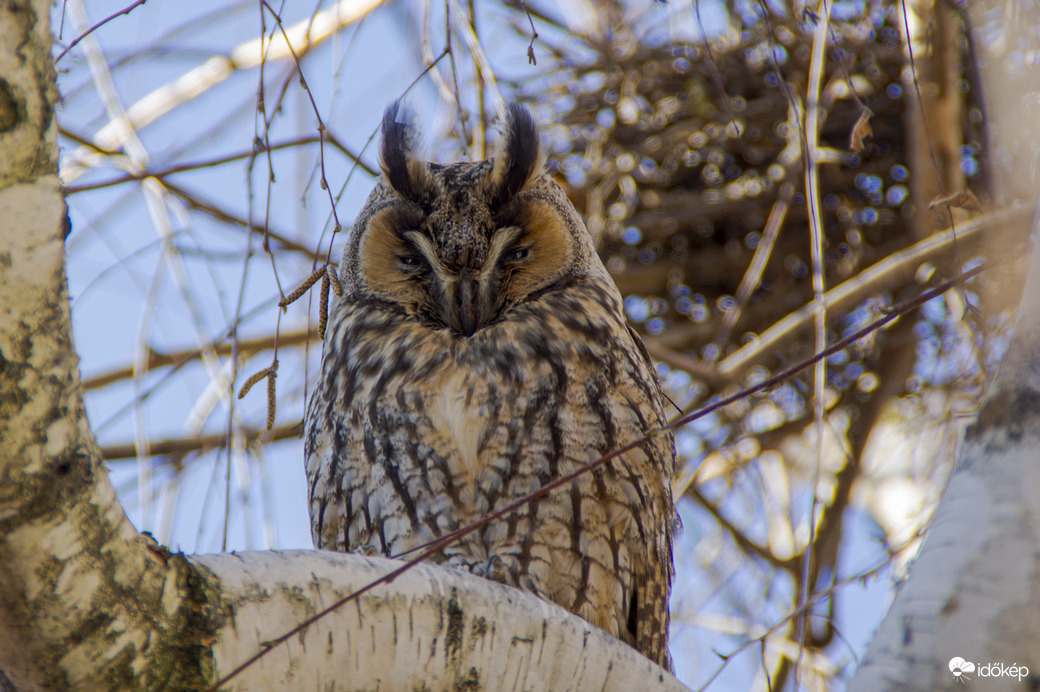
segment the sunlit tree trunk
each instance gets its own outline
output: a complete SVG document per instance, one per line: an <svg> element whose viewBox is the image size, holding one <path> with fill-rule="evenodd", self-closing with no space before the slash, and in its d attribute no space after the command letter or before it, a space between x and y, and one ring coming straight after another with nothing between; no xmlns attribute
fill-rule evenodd
<svg viewBox="0 0 1040 692"><path fill-rule="evenodd" d="M957 462L957 467L937 511L932 528L916 561L868 650L850 690L888 690L953 689L958 681L950 666L955 657L975 665L973 671L962 665L962 675L966 681L985 676L985 690L1026 689L1022 681L1040 673L1040 510L1036 501L1040 493L1040 249L1034 249L1032 264L1013 340L977 422L969 429ZM991 677L993 664L1000 664L1001 677Z"/></svg>
<svg viewBox="0 0 1040 692"><path fill-rule="evenodd" d="M961 84L964 38L963 24L951 4L942 0L909 0L897 7L905 10L903 29L908 63L913 69L904 71L904 97L907 101L906 122L908 147L907 158L912 173L910 183L914 204L914 232L920 238L926 237L936 230L949 226L952 213L954 222L963 220L964 210L944 205L930 206L939 198L951 196L964 189L966 180L962 165L963 130L965 94Z"/></svg>
<svg viewBox="0 0 1040 692"><path fill-rule="evenodd" d="M1026 690L1040 678L1040 509L1036 499L1040 496L1040 251L1038 221L1034 221L1032 259L1010 346L987 395L976 423L969 428L961 447L954 472L937 512L930 532L864 658L850 690L962 689L960 681L987 690ZM1040 77L1034 68L1017 59L1028 46L1036 46L1037 11L1011 3L969 3L987 110L995 200L999 206L1034 202L1038 193L1034 157ZM999 265L983 280L1001 283L1005 278Z"/></svg>
<svg viewBox="0 0 1040 692"><path fill-rule="evenodd" d="M230 613L207 602L216 589L211 579L182 557L170 555L147 537L138 534L124 515L105 473L84 413L76 355L72 347L64 259L66 215L57 169L54 69L50 55L49 1L5 3L0 9L0 242L0 639L0 671L16 689L140 688L161 683L196 686L213 677L214 655L198 643L214 636Z"/></svg>

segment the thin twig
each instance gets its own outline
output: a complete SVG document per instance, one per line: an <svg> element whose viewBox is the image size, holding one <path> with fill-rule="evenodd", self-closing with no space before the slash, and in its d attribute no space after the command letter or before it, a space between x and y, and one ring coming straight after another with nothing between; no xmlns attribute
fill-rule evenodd
<svg viewBox="0 0 1040 692"><path fill-rule="evenodd" d="M181 366L188 362L199 359L205 350L221 355L232 354L233 345L226 340L207 343L203 349L198 349L166 353L162 353L149 349L144 372L150 372L162 367ZM133 377L133 367L124 367L85 379L82 385L85 390L97 389ZM237 351L242 357L273 348L273 336L267 336L249 340L238 340ZM303 343L313 334L309 329L280 335L280 344L285 345L293 345Z"/></svg>
<svg viewBox="0 0 1040 692"><path fill-rule="evenodd" d="M531 28L531 39L528 47L527 54L530 65L537 65L537 63L534 51L534 41L538 38L538 34L535 28L531 14L523 0L518 0L521 7L525 13L529 21Z"/></svg>
<svg viewBox="0 0 1040 692"><path fill-rule="evenodd" d="M712 81L717 91L721 94L728 119L734 124L735 134L739 137L741 133L737 119L737 115L731 99L725 87L725 83L717 64L710 40L704 28L701 15L700 0L694 0L694 8L698 26L708 58L712 73Z"/></svg>
<svg viewBox="0 0 1040 692"><path fill-rule="evenodd" d="M62 59L69 51L84 39L95 31L109 22L123 15L127 15L132 11L141 5L145 4L146 0L137 0L130 5L110 15L104 19L98 22L72 41L64 50L59 53L54 62L56 63ZM62 18L64 21L64 12Z"/></svg>
<svg viewBox="0 0 1040 692"><path fill-rule="evenodd" d="M479 61L474 61L477 72L477 81L480 87L477 91L478 101L478 118L477 127L474 137L474 146L476 150L475 160L485 160L486 156L487 137L486 130L487 125L485 76ZM469 25L479 44L479 36L477 32L475 0L468 0Z"/></svg>
<svg viewBox="0 0 1040 692"><path fill-rule="evenodd" d="M164 168L138 171L107 180L86 184L69 186L63 189L66 195L110 187L151 177L162 179L173 174L193 171L246 159L255 156L255 148L248 151L235 153L220 157L170 166ZM377 171L362 161L336 138L328 133L328 142L332 144L351 160L372 176L378 175ZM318 136L305 136L266 146L270 152L322 141ZM72 137L64 128L59 128L62 135Z"/></svg>
<svg viewBox="0 0 1040 692"><path fill-rule="evenodd" d="M849 91L857 105L861 110L869 110L861 98L856 89L850 74L844 60L845 53L839 46L839 40L832 24L828 21L825 22L834 47L834 57L845 78ZM830 14L830 7L826 0L822 0L825 9L825 13L828 18Z"/></svg>
<svg viewBox="0 0 1040 692"><path fill-rule="evenodd" d="M936 157L934 144L929 125L926 110L917 75L916 64L913 46L913 38L910 32L907 14L906 0L900 0L909 62L918 107L928 145L929 156L940 192L942 197L950 197L944 182L943 176ZM946 205L947 214L950 221L950 225L956 239L956 226L952 206ZM955 265L958 269L962 266L959 259L956 240L953 247Z"/></svg>
<svg viewBox="0 0 1040 692"><path fill-rule="evenodd" d="M326 126L322 118L312 92L308 85L298 56L286 32L279 14L274 10L266 0L261 0L262 5L267 8L274 18L296 65L296 70L300 80L300 85L308 96L313 112L318 122L320 162L321 177L320 184L321 188L327 192L329 199L335 224L333 231L334 235L341 230L342 226L338 218L335 201L328 183L325 170L324 141Z"/></svg>
<svg viewBox="0 0 1040 692"><path fill-rule="evenodd" d="M714 355L716 361L722 354L723 348L751 295L759 285L794 194L794 187L790 182L782 184L777 200L774 202L752 259L739 285L735 295L735 306L724 314L713 342L715 346Z"/></svg>
<svg viewBox="0 0 1040 692"><path fill-rule="evenodd" d="M250 222L232 213L212 202L202 199L197 193L191 192L181 186L165 181L163 184L165 189L179 197L183 200L193 209L204 212L221 221L247 229L258 235L263 236L265 231L264 227ZM267 233L271 239L278 243L282 249L298 252L311 259L318 259L317 255L309 248L289 238L285 235L271 231Z"/></svg>
<svg viewBox="0 0 1040 692"><path fill-rule="evenodd" d="M465 154L468 154L468 145L469 139L467 134L458 81L456 61L452 45L451 14L451 0L445 0L445 30L446 50L449 56L451 67L454 92L453 94L459 123L461 140Z"/></svg>
<svg viewBox="0 0 1040 692"><path fill-rule="evenodd" d="M228 444L228 435L224 432L213 434L150 442L145 449L141 450L133 443L121 443L99 447L102 457L108 462L123 460L134 461L142 454L153 457L168 456L181 456L195 452L226 448ZM302 422L298 422L280 425L268 431L260 429L242 429L237 431L246 441L248 445L255 446L265 443L300 437Z"/></svg>
<svg viewBox="0 0 1040 692"><path fill-rule="evenodd" d="M806 106L805 139L807 145L805 151L806 164L805 169L806 205L809 224L815 316L814 351L822 351L826 343L826 322L825 283L823 257L824 233L820 210L817 149L819 142L820 116L819 99L823 75L823 67L829 21L829 6L824 3L824 14L819 18L813 38ZM824 416L826 381L826 360L820 359L814 366L814 393L813 398L816 439L814 474L810 501L808 549L804 552L801 585L797 603L804 603L809 599L810 585L808 577L812 571L818 501L817 493L824 454ZM797 621L797 639L799 646L799 656L796 666L800 665L809 631L809 624L804 616Z"/></svg>
<svg viewBox="0 0 1040 692"><path fill-rule="evenodd" d="M1035 212L1032 206L1016 208L1005 208L962 224L956 236L951 229L939 232L902 250L892 253L826 293L824 300L828 312L840 311L860 302L870 295L893 287L918 265L934 259L951 250L956 239L978 238L981 243L983 232L1001 233L1018 228ZM813 320L815 307L813 303L807 303L776 322L764 331L753 341L729 356L718 365L718 370L731 379L737 377L764 355L777 351L784 340L792 338Z"/></svg>

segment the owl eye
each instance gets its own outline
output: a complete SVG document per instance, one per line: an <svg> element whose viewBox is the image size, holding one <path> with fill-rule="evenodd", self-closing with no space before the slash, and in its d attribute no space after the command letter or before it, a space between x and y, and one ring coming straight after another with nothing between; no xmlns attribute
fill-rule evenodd
<svg viewBox="0 0 1040 692"><path fill-rule="evenodd" d="M400 262L404 267L413 268L422 267L423 261L418 255L402 255L398 257Z"/></svg>
<svg viewBox="0 0 1040 692"><path fill-rule="evenodd" d="M512 262L521 261L527 258L529 254L529 248L520 248L510 252L503 257L503 261Z"/></svg>

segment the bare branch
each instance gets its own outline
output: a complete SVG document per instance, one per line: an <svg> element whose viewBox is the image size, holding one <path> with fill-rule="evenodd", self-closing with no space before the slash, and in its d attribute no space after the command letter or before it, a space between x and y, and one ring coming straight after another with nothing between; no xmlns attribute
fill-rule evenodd
<svg viewBox="0 0 1040 692"><path fill-rule="evenodd" d="M188 438L171 439L149 442L146 449L139 449L135 443L124 443L102 446L100 450L102 457L107 461L116 461L121 459L134 460L140 455L153 457L174 455L181 456L196 452L202 452L227 448L228 438L225 432ZM258 446L272 442L299 437L302 431L302 420L294 423L277 426L268 430L244 429L241 433L248 446Z"/></svg>
<svg viewBox="0 0 1040 692"><path fill-rule="evenodd" d="M136 8L144 4L147 0L137 0L125 8L110 15L92 26L87 30L76 38L55 57L55 64L59 61L73 48L85 38L104 25L121 16L127 15Z"/></svg>

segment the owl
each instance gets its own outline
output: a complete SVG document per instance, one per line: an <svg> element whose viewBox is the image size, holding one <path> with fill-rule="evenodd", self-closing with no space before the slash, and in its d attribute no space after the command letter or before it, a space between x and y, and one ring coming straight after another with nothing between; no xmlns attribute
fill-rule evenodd
<svg viewBox="0 0 1040 692"><path fill-rule="evenodd" d="M501 126L495 157L481 162L440 165L420 160L415 154L416 129L395 103L384 114L380 158L382 175L353 226L338 269L344 294L330 308L319 381L307 406L304 434L312 533L316 547L395 557L463 527L620 447L639 440L665 423L660 385L644 345L626 322L621 295L595 252L592 237L559 186L545 173L538 132L527 110L512 105ZM669 487L676 468L672 434L657 430L649 441L446 547L435 561L535 593L566 608L666 666L673 528L678 523Z"/></svg>

